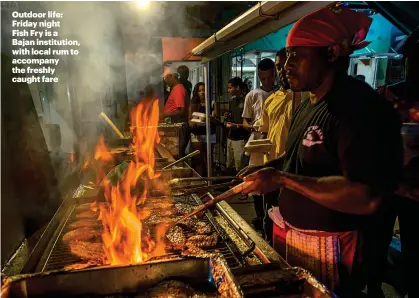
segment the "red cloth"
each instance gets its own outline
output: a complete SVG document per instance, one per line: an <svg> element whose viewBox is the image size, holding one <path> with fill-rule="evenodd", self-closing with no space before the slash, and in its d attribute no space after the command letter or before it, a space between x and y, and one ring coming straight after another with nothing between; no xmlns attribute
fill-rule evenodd
<svg viewBox="0 0 419 298"><path fill-rule="evenodd" d="M344 46L343 56L351 53L355 50L368 46L369 42L363 41L366 37L372 21L369 17L362 13L359 13L345 7L338 7L334 6L324 8L303 17L296 22L288 34L286 45L288 47L311 46L328 46L336 44L340 44Z"/></svg>
<svg viewBox="0 0 419 298"><path fill-rule="evenodd" d="M364 244L362 234L356 231L350 231L346 232L337 233L319 232L317 237L326 237L332 235L337 235L339 239L340 245L340 264L344 266L339 269L339 275L340 283L344 283L348 281L342 279L343 277L348 275L353 277L352 271L355 264L361 264L363 261L363 255L362 253ZM288 227L281 227L274 223L272 240L273 238L273 248L282 256L286 259L286 254L287 250L286 246L287 242L286 240L287 234L290 228ZM344 268L346 274L341 274L341 271ZM318 277L322 283L323 282L320 277ZM295 266L295 264L290 264L291 266ZM309 235L315 236L311 234Z"/></svg>
<svg viewBox="0 0 419 298"><path fill-rule="evenodd" d="M185 104L188 99L188 95L186 90L183 85L179 83L172 90L169 96L164 108L164 112L173 112L180 108L184 108Z"/></svg>

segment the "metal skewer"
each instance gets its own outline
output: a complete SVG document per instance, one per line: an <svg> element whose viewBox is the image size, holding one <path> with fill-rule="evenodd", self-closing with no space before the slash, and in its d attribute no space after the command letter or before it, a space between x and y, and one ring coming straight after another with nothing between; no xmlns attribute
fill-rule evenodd
<svg viewBox="0 0 419 298"><path fill-rule="evenodd" d="M173 166L181 162L190 158L199 154L200 152L200 150L197 150L177 160L162 168L162 170L164 170L168 169Z"/></svg>
<svg viewBox="0 0 419 298"><path fill-rule="evenodd" d="M169 185L175 185L179 184L183 182L189 182L206 181L210 181L229 180L242 180L242 178L235 176L222 176L218 177L200 177L180 178L176 178L169 181Z"/></svg>

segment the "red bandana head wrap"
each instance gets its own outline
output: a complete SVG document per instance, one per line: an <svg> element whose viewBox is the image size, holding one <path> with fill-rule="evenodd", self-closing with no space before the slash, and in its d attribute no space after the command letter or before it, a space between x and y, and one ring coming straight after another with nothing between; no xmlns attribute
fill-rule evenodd
<svg viewBox="0 0 419 298"><path fill-rule="evenodd" d="M288 34L286 45L288 47L297 47L302 46L306 47L315 46L328 46L336 44L341 45L341 56L345 56L350 54L355 50L361 49L370 43L364 41L373 20L361 13L356 12L348 8L342 7L326 7L303 17L296 22Z"/></svg>

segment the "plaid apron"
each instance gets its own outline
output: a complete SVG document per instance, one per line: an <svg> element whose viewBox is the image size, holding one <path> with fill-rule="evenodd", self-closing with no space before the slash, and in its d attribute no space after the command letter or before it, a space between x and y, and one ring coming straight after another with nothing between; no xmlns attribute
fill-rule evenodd
<svg viewBox="0 0 419 298"><path fill-rule="evenodd" d="M275 207L269 211L270 218L274 221L273 242L273 248L282 255L291 266L297 266L308 270L321 282L333 291L342 282L340 273L342 273L342 267L346 270L344 276L351 275L353 266L356 260L359 249L359 231L337 232L329 232L310 230L302 230L294 227L283 219L278 207Z"/></svg>

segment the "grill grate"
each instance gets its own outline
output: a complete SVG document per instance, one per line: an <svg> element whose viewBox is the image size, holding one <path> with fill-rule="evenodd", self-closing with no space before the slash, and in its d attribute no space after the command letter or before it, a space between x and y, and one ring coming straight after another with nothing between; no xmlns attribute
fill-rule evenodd
<svg viewBox="0 0 419 298"><path fill-rule="evenodd" d="M77 263L85 263L85 262L70 252L68 244L65 243L61 240L64 234L74 229L69 227L70 224L80 219L75 217L78 213L75 206L72 211L55 241L54 245L41 271L59 270L69 265ZM234 269L245 265L235 256L240 254L237 248L228 243L228 237L218 225L215 220L210 220L208 213L207 216L199 220L207 222L211 225L212 232L216 232L219 236L219 240L216 246L204 250L210 253L218 252L224 256L231 269ZM191 196L176 196L174 201L188 204L197 205L198 201ZM180 255L180 251L172 250L168 250L168 256L173 256ZM187 237L195 235L193 232L184 228L185 233Z"/></svg>

